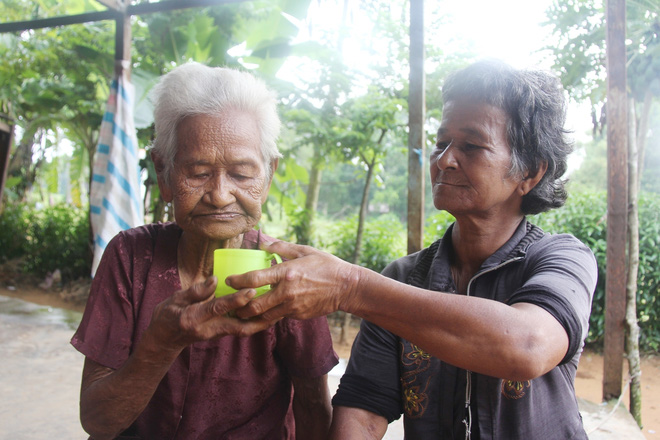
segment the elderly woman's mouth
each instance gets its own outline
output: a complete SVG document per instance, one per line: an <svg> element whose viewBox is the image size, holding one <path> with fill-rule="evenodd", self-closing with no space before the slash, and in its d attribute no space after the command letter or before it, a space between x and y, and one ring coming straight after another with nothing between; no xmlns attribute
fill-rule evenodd
<svg viewBox="0 0 660 440"><path fill-rule="evenodd" d="M214 213L209 213L200 215L200 217L206 217L211 218L215 220L221 221L226 220L232 220L234 219L242 216L242 213L236 212L212 212Z"/></svg>
<svg viewBox="0 0 660 440"><path fill-rule="evenodd" d="M460 182L441 181L437 181L436 180L435 185L445 186L460 187L465 186L465 184Z"/></svg>

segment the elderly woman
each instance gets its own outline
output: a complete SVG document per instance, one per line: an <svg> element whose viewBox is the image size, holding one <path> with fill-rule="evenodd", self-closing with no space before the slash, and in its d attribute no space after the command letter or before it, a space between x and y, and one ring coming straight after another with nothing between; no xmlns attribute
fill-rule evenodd
<svg viewBox="0 0 660 440"><path fill-rule="evenodd" d="M71 343L85 355L80 405L82 426L93 438L194 439L324 439L332 420L326 373L337 363L325 317L304 321L255 319L245 320L229 317L227 313L247 304L254 292L240 292L228 297L214 298L213 253L216 248L257 248L262 240L273 241L254 229L260 219L279 155L275 142L280 126L274 97L264 84L248 73L192 63L180 66L164 76L154 90L156 138L152 153L162 197L173 205L176 222L148 225L119 233L108 245L94 279L82 322Z"/></svg>
<svg viewBox="0 0 660 440"><path fill-rule="evenodd" d="M574 391L574 380L580 354L587 332L591 301L598 271L592 252L571 235L549 235L527 221L526 216L562 206L566 197L562 179L570 149L564 132L565 102L561 86L555 77L538 71L519 71L497 62L479 62L448 77L443 89L443 116L430 159L430 172L435 208L449 211L457 219L440 240L426 249L393 262L379 275L307 247L278 243L264 247L293 259L273 268L228 278L234 287L249 287L266 283L277 284L271 292L237 311L238 316L274 319L284 316L303 318L341 309L365 318L352 350L350 361L333 402L334 410L331 439L381 438L389 423L403 414L406 439L586 439Z"/></svg>

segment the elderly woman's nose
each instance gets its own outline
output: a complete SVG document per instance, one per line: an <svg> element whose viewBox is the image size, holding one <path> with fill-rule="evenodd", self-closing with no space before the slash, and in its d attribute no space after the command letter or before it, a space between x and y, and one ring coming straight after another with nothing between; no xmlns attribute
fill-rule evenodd
<svg viewBox="0 0 660 440"><path fill-rule="evenodd" d="M441 153L437 155L436 160L436 166L440 169L452 168L456 168L458 164L457 163L455 153L455 147L450 143Z"/></svg>
<svg viewBox="0 0 660 440"><path fill-rule="evenodd" d="M235 186L230 178L223 173L219 173L212 179L211 179L207 188L207 192L213 203L220 205L228 203L234 200L235 198L234 194Z"/></svg>

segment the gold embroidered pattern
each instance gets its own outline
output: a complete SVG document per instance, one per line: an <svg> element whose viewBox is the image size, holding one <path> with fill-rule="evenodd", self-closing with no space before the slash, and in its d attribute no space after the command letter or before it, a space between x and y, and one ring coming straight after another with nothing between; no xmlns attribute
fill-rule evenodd
<svg viewBox="0 0 660 440"><path fill-rule="evenodd" d="M519 399L525 396L528 389L531 388L531 381L526 381L522 382L520 381L502 380L501 390L501 394L508 399Z"/></svg>
<svg viewBox="0 0 660 440"><path fill-rule="evenodd" d="M402 343L401 360L403 366L408 368L401 374L401 380L403 399L403 408L406 415L411 418L418 418L422 417L426 409L428 402L428 396L426 393L430 382L430 378L426 379L425 383L420 385L418 375L430 368L432 356L417 346L406 341Z"/></svg>
<svg viewBox="0 0 660 440"><path fill-rule="evenodd" d="M408 416L418 415L421 416L424 412L427 396L425 393L418 394L419 390L419 387L413 386L414 387L407 388L403 390L404 398L404 410Z"/></svg>

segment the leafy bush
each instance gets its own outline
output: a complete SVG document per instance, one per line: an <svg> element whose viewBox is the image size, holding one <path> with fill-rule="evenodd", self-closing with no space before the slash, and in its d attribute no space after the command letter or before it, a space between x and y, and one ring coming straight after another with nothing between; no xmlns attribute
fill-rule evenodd
<svg viewBox="0 0 660 440"><path fill-rule="evenodd" d="M639 202L640 221L639 244L639 260L637 308L641 331L640 336L640 346L645 349L660 350L660 267L658 256L658 247L660 239L660 195L651 193L642 193Z"/></svg>
<svg viewBox="0 0 660 440"><path fill-rule="evenodd" d="M28 214L29 223L22 233L25 241L25 263L24 270L39 276L44 276L49 272L60 269L63 280L70 280L90 276L90 269L89 230L87 212L81 209L63 205L59 205L41 210L35 210Z"/></svg>
<svg viewBox="0 0 660 440"><path fill-rule="evenodd" d="M455 220L455 219L452 215L445 211L438 211L427 218L425 222L424 237L424 248L429 246L443 236L447 229Z"/></svg>
<svg viewBox="0 0 660 440"><path fill-rule="evenodd" d="M378 272L382 271L387 264L406 254L406 232L404 227L395 216L384 215L372 220L368 220L365 224L360 256L358 264ZM346 220L336 223L330 227L328 238L322 239L322 248L347 261L351 261L355 246L355 239L357 231L358 217L354 216Z"/></svg>
<svg viewBox="0 0 660 440"><path fill-rule="evenodd" d="M531 221L550 233L570 233L591 248L597 260L599 277L593 301L589 332L587 343L594 345L602 345L604 336L605 306L607 211L607 196L605 192L584 192L572 194L564 207L556 210L530 217ZM658 264L657 245L660 238L660 196L649 193L642 193L639 201L640 244L637 302L637 312L641 330L640 347L647 351L657 351L660 346L660 313L657 306L660 289L660 268Z"/></svg>
<svg viewBox="0 0 660 440"><path fill-rule="evenodd" d="M21 257L26 254L26 245L25 232L28 228L30 222L29 217L29 211L26 205L20 204L12 206L5 206L0 216L0 263L16 258Z"/></svg>

